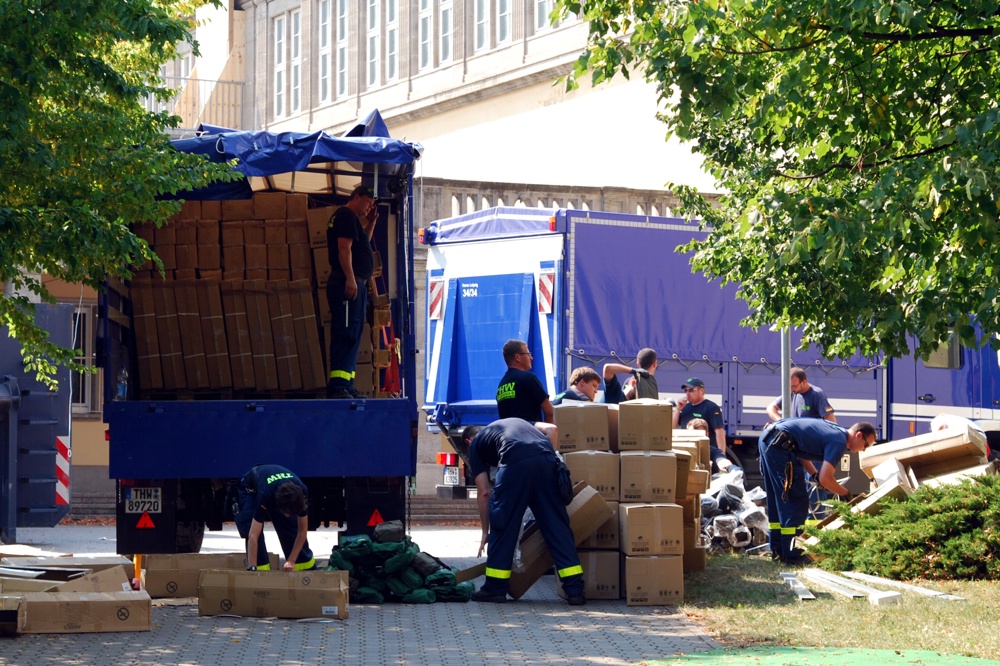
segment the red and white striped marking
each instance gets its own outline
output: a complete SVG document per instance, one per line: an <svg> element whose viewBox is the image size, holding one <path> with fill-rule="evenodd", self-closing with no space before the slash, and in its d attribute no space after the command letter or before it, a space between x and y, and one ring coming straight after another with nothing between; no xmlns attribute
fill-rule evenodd
<svg viewBox="0 0 1000 666"><path fill-rule="evenodd" d="M428 300L429 306L429 320L440 320L443 312L443 295L444 279L429 280L429 296Z"/></svg>
<svg viewBox="0 0 1000 666"><path fill-rule="evenodd" d="M553 298L554 272L539 273L538 282L538 312L544 314L551 314L553 306Z"/></svg>
<svg viewBox="0 0 1000 666"><path fill-rule="evenodd" d="M56 436L56 505L68 505L70 502L70 467L71 449L69 445L69 438Z"/></svg>

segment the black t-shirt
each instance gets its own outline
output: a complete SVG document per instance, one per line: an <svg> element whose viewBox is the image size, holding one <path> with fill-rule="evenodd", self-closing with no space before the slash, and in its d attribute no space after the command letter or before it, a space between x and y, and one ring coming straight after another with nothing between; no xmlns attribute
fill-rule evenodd
<svg viewBox="0 0 1000 666"><path fill-rule="evenodd" d="M542 420L541 404L548 398L548 394L542 385L538 377L534 373L513 368L509 368L499 384L496 396L500 419L515 418L520 418L532 423Z"/></svg>
<svg viewBox="0 0 1000 666"><path fill-rule="evenodd" d="M285 483L290 481L301 487L308 497L308 489L300 479L286 468L276 465L260 465L252 469L249 475L252 486L256 491L256 501L253 519L262 523L268 520L268 514L271 509L277 510L275 500L275 494L278 488ZM300 516L308 516L308 511L303 511Z"/></svg>
<svg viewBox="0 0 1000 666"><path fill-rule="evenodd" d="M680 411L678 424L680 428L685 428L690 421L696 418L700 418L706 421L709 427L709 431L708 435L712 446L717 448L721 448L716 440L716 428L724 428L724 422L721 415L721 409L712 401L705 399L697 405L693 405L689 402Z"/></svg>
<svg viewBox="0 0 1000 666"><path fill-rule="evenodd" d="M535 456L547 453L553 453L553 448L549 440L537 429L522 419L509 418L496 421L483 428L470 443L469 458L471 472L474 477L493 467L511 464Z"/></svg>
<svg viewBox="0 0 1000 666"><path fill-rule="evenodd" d="M332 270L331 277L343 282L346 278L340 265L338 253L338 238L348 238L352 240L352 268L357 281L363 281L368 280L374 272L374 254L368 237L357 215L349 207L343 206L336 210L329 222L327 232L327 239L329 260Z"/></svg>

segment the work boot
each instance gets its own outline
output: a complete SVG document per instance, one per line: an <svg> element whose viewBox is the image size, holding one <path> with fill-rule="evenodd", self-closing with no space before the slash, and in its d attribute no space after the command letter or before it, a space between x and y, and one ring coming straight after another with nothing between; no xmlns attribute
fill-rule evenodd
<svg viewBox="0 0 1000 666"><path fill-rule="evenodd" d="M495 603L507 603L507 598L506 594L496 594L489 591L484 588L475 591L471 596L472 601Z"/></svg>
<svg viewBox="0 0 1000 666"><path fill-rule="evenodd" d="M568 596L567 601L569 606L581 606L586 604L585 596L581 593L582 594L572 595Z"/></svg>
<svg viewBox="0 0 1000 666"><path fill-rule="evenodd" d="M354 395L345 389L336 389L338 390L328 391L327 398L336 400L341 399L356 399Z"/></svg>
<svg viewBox="0 0 1000 666"><path fill-rule="evenodd" d="M347 392L355 399L361 399L363 400L368 398L368 396L358 391L352 386L347 389Z"/></svg>

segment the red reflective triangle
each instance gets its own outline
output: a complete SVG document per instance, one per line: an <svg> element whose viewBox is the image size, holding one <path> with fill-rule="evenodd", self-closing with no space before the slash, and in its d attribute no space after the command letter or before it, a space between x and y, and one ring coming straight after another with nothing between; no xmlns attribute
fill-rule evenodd
<svg viewBox="0 0 1000 666"><path fill-rule="evenodd" d="M148 512L144 512L140 518L136 526L137 529L151 529L156 527L152 520Z"/></svg>
<svg viewBox="0 0 1000 666"><path fill-rule="evenodd" d="M373 527L385 522L380 513L378 509L375 509L367 524L368 527Z"/></svg>

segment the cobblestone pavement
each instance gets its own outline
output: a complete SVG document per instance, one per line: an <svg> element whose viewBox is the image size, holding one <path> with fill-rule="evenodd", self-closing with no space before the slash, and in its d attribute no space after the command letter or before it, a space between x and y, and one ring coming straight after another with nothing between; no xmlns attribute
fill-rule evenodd
<svg viewBox="0 0 1000 666"><path fill-rule="evenodd" d="M199 616L195 600L154 600L152 632L94 634L32 635L0 639L0 664L43 666L51 664L210 664L226 663L284 665L328 663L415 664L630 664L716 649L719 645L671 607L626 607L623 601L591 601L584 607L569 608L556 594L554 578L546 575L519 601L500 605L475 603L416 605L351 605L347 620L282 620ZM61 526L51 529L18 529L18 542L47 551L67 553L115 553L114 528ZM474 558L479 536L478 528L413 528L409 535L424 550L462 569L482 561ZM229 525L223 533L207 533L203 552L238 552L243 542ZM310 533L310 544L319 557L327 555L336 539L334 529Z"/></svg>

